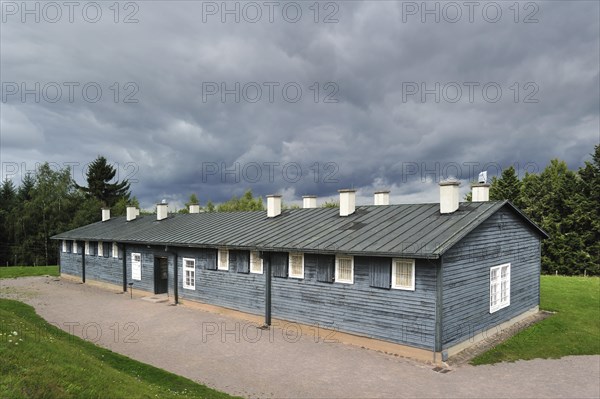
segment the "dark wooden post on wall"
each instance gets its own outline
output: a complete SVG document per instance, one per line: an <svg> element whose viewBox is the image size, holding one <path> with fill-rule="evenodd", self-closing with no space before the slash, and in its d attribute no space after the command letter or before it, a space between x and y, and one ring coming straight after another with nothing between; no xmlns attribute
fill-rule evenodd
<svg viewBox="0 0 600 399"><path fill-rule="evenodd" d="M272 283L271 279L272 275L271 270L271 259L270 252L268 255L263 252L263 263L266 263L265 278L265 325L270 327L271 323L271 289Z"/></svg>
<svg viewBox="0 0 600 399"><path fill-rule="evenodd" d="M85 278L86 273L85 266L85 241L79 243L83 245L79 247L81 248L82 259L82 283L85 283L86 281L86 276Z"/></svg>
<svg viewBox="0 0 600 399"><path fill-rule="evenodd" d="M127 278L126 259L127 259L126 254L126 244L122 244L121 249L122 247L122 259L123 287L123 292L127 292Z"/></svg>
<svg viewBox="0 0 600 399"><path fill-rule="evenodd" d="M174 303L178 305L178 253L174 251L174 271L173 275L174 275L173 281L174 287L173 286L174 298Z"/></svg>

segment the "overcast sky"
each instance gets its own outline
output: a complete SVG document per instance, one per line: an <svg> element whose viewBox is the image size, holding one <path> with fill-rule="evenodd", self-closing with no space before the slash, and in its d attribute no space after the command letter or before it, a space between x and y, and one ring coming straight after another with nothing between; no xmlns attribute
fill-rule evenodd
<svg viewBox="0 0 600 399"><path fill-rule="evenodd" d="M2 86L0 151L3 177L19 183L24 174L46 160L56 167L70 167L78 183L84 183L85 166L101 154L117 167L119 178L130 178L133 193L147 209L162 199L179 208L193 191L202 201L221 202L250 188L257 195L281 193L287 203L297 202L306 194L318 195L321 201L336 198L338 188L357 188L359 204L372 203L372 191L391 188L393 203L434 202L438 197L437 181L451 176L461 179L463 193L483 168L492 176L514 164L521 174L540 170L553 158L564 159L573 170L582 165L600 139L599 115L600 13L598 1L504 2L438 2L365 1L311 2L226 2L177 1L91 2L2 2L0 67Z"/></svg>

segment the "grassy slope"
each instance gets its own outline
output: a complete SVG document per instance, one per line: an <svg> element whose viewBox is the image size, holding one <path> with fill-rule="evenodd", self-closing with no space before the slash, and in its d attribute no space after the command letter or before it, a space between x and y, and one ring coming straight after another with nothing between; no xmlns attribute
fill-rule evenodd
<svg viewBox="0 0 600 399"><path fill-rule="evenodd" d="M40 276L44 275L59 276L59 271L58 266L11 266L7 267L0 267L0 278L10 278L30 276Z"/></svg>
<svg viewBox="0 0 600 399"><path fill-rule="evenodd" d="M171 373L133 360L73 336L47 323L37 315L32 307L17 301L0 299L0 379L0 398L9 398L33 397L40 398L138 398L155 397L166 398L179 397L202 398L229 398L230 396Z"/></svg>
<svg viewBox="0 0 600 399"><path fill-rule="evenodd" d="M505 361L514 361L520 359L547 358L557 358L569 355L581 355L600 354L600 278L594 277L579 277L541 276L541 309L557 313L523 331L489 351L473 359L472 364L487 364Z"/></svg>

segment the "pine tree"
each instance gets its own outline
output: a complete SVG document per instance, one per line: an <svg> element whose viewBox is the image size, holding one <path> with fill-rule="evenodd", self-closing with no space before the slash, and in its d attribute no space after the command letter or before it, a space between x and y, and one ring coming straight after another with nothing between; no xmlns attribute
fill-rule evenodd
<svg viewBox="0 0 600 399"><path fill-rule="evenodd" d="M511 167L504 169L499 179L494 176L491 183L490 192L490 200L508 200L518 207L522 206L520 200L522 183L519 179L513 166L509 166Z"/></svg>
<svg viewBox="0 0 600 399"><path fill-rule="evenodd" d="M90 164L86 174L87 182L87 187L76 186L90 197L94 197L101 202L102 206L111 207L122 197L129 199L130 193L130 185L128 181L124 180L120 182L108 183L114 179L116 171L112 166L108 164L105 157L100 156Z"/></svg>

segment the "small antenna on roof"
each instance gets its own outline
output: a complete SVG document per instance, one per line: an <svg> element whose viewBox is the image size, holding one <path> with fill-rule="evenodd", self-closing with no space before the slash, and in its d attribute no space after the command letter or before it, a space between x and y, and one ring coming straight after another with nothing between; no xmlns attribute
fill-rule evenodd
<svg viewBox="0 0 600 399"><path fill-rule="evenodd" d="M166 204L166 199L162 199L161 203L164 204Z"/></svg>
<svg viewBox="0 0 600 399"><path fill-rule="evenodd" d="M483 172L479 173L478 182L481 183L487 183L487 171L481 171Z"/></svg>

